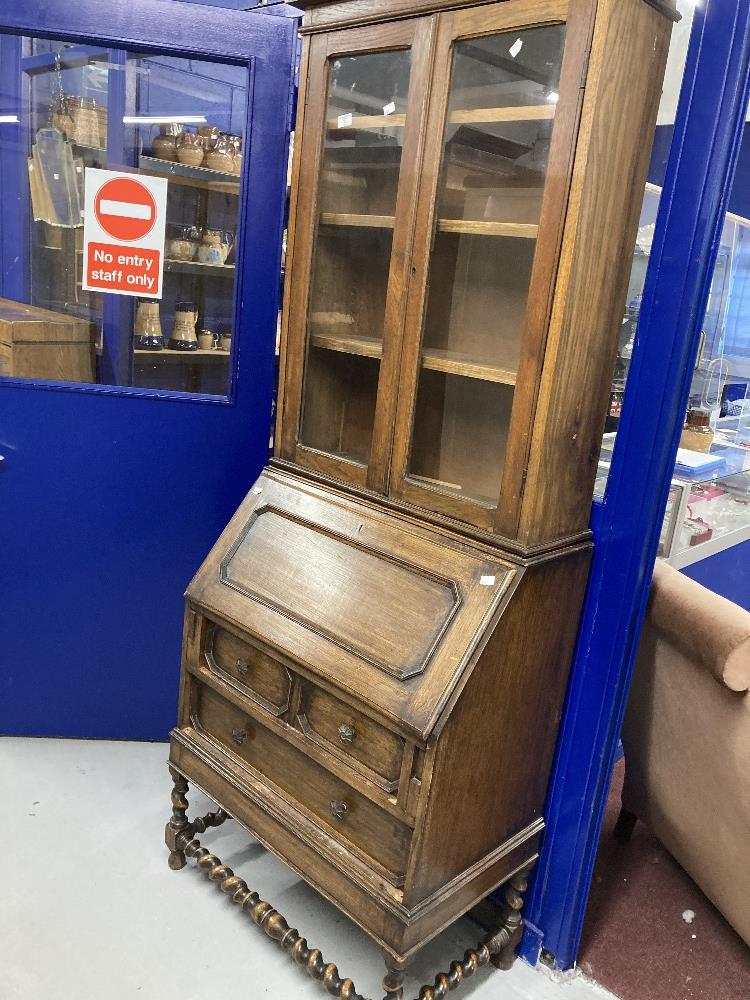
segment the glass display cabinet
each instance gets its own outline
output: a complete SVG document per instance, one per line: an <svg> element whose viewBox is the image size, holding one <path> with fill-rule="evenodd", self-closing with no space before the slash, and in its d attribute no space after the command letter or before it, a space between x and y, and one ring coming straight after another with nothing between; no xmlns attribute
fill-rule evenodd
<svg viewBox="0 0 750 1000"><path fill-rule="evenodd" d="M193 858L241 902L273 917L256 920L335 996L359 999L354 987L202 847L195 834L231 814L371 935L387 957L385 992L399 1000L406 967L422 945L494 888L507 884L505 906L489 939L420 996L442 995L487 962L507 968L520 935L521 896L544 829L543 805L591 555L588 517L628 281L620 247L634 241L656 112L675 9L661 0L387 0L305 0L304 46L292 189L276 454L188 589L179 722L171 741L175 812L165 834L174 869ZM222 811L192 826L186 816L189 780L211 794Z"/></svg>
<svg viewBox="0 0 750 1000"><path fill-rule="evenodd" d="M248 100L247 70L241 66L30 37L20 39L20 74L15 86L27 121L28 176L20 179L23 242L28 244L28 270L19 280L14 298L34 308L83 321L93 359L87 366L33 367L10 373L21 376L226 396L230 385L230 352L235 302L235 243L240 220L240 189ZM168 178L167 216L163 297L150 317L137 300L83 289L83 216L85 172L90 166ZM183 342L172 336L178 307L187 303L196 319L194 331ZM152 336L142 337L144 318Z"/></svg>
<svg viewBox="0 0 750 1000"><path fill-rule="evenodd" d="M700 574L701 581L724 595L735 597L747 588L720 578L722 574L735 574L737 566L724 560L697 570L697 564L750 541L750 327L746 292L747 254L750 220L734 213L727 213L709 291L699 350L692 377L689 399L658 554L679 569ZM634 345L643 289L661 192L657 185L647 184L641 215L610 400L610 409L601 453L595 493L603 497ZM743 561L738 549L737 565Z"/></svg>

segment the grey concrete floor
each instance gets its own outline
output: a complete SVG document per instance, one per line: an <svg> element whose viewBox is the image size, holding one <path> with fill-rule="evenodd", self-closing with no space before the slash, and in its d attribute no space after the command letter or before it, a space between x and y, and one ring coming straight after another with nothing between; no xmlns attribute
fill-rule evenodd
<svg viewBox="0 0 750 1000"><path fill-rule="evenodd" d="M0 898L0 1000L253 1000L258 997L307 1000L326 995L192 865L177 874L168 870L162 830L168 815L171 784L165 764L166 745L6 738L0 741L0 793L3 804L3 889ZM201 839L270 902L368 996L380 1000L383 966L377 949L362 932L231 822ZM483 970L455 995L480 1000L607 1000L612 995L578 977L559 982L519 961L510 973ZM408 997L477 941L477 928L462 920L424 949L410 971ZM191 816L214 807L191 789Z"/></svg>

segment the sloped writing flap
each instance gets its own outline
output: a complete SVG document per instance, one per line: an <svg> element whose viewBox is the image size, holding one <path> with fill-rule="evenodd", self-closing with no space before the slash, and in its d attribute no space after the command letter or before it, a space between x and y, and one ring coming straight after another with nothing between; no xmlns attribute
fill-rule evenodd
<svg viewBox="0 0 750 1000"><path fill-rule="evenodd" d="M301 520L284 511L265 506L257 511L221 566L221 581L309 628L384 671L405 679L423 672L442 635L461 604L455 583L431 574L411 562L328 530L323 525Z"/></svg>

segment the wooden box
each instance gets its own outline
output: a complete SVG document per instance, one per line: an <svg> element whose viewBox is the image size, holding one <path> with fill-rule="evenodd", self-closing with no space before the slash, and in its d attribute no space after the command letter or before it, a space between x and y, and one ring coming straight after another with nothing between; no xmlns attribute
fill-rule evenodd
<svg viewBox="0 0 750 1000"><path fill-rule="evenodd" d="M0 298L0 375L12 377L84 383L92 383L96 381L93 329L89 322L74 317L10 300Z"/></svg>

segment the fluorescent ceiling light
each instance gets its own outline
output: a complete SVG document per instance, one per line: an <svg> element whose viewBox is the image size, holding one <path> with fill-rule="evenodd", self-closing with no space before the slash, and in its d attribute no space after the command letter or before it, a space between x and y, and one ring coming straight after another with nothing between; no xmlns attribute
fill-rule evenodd
<svg viewBox="0 0 750 1000"><path fill-rule="evenodd" d="M0 124L16 124L20 123L18 115L0 115Z"/></svg>
<svg viewBox="0 0 750 1000"><path fill-rule="evenodd" d="M124 116L122 120L124 125L180 124L205 124L207 120L203 115L162 115L160 116Z"/></svg>

